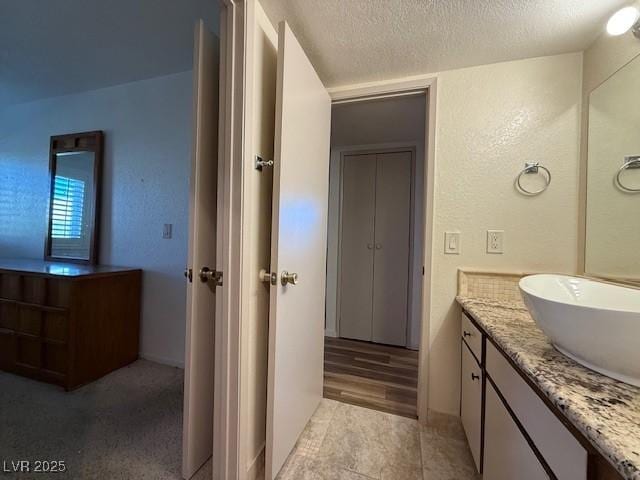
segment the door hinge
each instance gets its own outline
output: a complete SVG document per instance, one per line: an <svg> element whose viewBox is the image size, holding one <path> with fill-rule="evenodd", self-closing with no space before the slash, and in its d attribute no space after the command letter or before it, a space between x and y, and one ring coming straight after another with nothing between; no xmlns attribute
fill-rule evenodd
<svg viewBox="0 0 640 480"><path fill-rule="evenodd" d="M192 269L187 267L184 271L184 275L187 279L189 283L192 283L193 275Z"/></svg>
<svg viewBox="0 0 640 480"><path fill-rule="evenodd" d="M264 160L261 156L257 155L255 157L255 169L259 171L262 171L264 167L273 167L275 161L271 160Z"/></svg>
<svg viewBox="0 0 640 480"><path fill-rule="evenodd" d="M259 273L259 278L262 282L271 284L272 285L276 285L277 283L277 274L274 272L270 272L265 269L261 269Z"/></svg>

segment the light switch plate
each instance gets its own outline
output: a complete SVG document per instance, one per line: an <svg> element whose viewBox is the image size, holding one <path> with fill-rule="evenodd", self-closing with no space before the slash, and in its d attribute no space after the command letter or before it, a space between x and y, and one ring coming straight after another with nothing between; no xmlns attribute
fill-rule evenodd
<svg viewBox="0 0 640 480"><path fill-rule="evenodd" d="M445 245L444 254L460 254L460 232L445 232Z"/></svg>
<svg viewBox="0 0 640 480"><path fill-rule="evenodd" d="M492 254L502 254L504 250L504 231L500 230L487 230L487 253Z"/></svg>
<svg viewBox="0 0 640 480"><path fill-rule="evenodd" d="M162 238L165 239L171 239L172 237L172 224L164 224L163 229L163 234Z"/></svg>

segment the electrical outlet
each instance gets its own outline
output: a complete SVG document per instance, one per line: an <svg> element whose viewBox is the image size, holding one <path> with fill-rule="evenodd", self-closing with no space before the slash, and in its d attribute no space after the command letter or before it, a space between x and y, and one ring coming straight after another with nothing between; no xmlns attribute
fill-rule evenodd
<svg viewBox="0 0 640 480"><path fill-rule="evenodd" d="M460 232L445 232L445 247L444 254L460 254Z"/></svg>
<svg viewBox="0 0 640 480"><path fill-rule="evenodd" d="M162 239L171 239L172 237L172 224L164 224L163 229Z"/></svg>
<svg viewBox="0 0 640 480"><path fill-rule="evenodd" d="M504 231L500 230L487 230L487 253L494 254L503 254Z"/></svg>

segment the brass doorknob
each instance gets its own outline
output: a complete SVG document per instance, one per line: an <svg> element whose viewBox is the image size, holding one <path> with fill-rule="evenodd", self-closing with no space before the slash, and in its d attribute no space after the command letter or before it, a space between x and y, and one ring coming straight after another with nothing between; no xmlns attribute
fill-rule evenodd
<svg viewBox="0 0 640 480"><path fill-rule="evenodd" d="M281 275L281 282L284 287L288 284L296 285L298 282L298 274L296 273L290 273L286 271L283 271Z"/></svg>

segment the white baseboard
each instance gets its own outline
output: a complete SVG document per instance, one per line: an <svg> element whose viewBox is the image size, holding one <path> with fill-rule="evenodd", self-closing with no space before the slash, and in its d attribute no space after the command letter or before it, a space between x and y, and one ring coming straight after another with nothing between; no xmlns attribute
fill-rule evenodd
<svg viewBox="0 0 640 480"><path fill-rule="evenodd" d="M338 338L338 333L334 330L325 329L324 335L327 337ZM405 348L412 350L419 351L419 345L417 345L407 344Z"/></svg>
<svg viewBox="0 0 640 480"><path fill-rule="evenodd" d="M247 480L259 480L264 479L265 457L265 446L263 445L260 450L260 451L248 467L246 476Z"/></svg>
<svg viewBox="0 0 640 480"><path fill-rule="evenodd" d="M184 360L180 361L177 361L174 359L158 356L152 354L140 353L139 357L144 359L165 365L179 368L184 369Z"/></svg>

